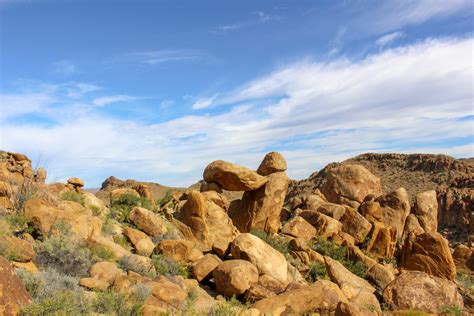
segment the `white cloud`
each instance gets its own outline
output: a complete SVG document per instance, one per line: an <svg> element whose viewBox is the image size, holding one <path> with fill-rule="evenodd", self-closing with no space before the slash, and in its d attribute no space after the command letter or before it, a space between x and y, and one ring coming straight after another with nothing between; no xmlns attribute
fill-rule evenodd
<svg viewBox="0 0 474 316"><path fill-rule="evenodd" d="M54 98L50 95L43 93L29 93L27 94L0 94L0 123L6 119L29 113L37 113L42 111L46 105L48 105L54 101Z"/></svg>
<svg viewBox="0 0 474 316"><path fill-rule="evenodd" d="M215 95L209 98L201 98L195 101L192 106L193 109L196 110L208 108L212 106L214 101L218 96L218 94L215 94Z"/></svg>
<svg viewBox="0 0 474 316"><path fill-rule="evenodd" d="M405 36L404 32L398 31L397 32L393 32L385 35L376 40L376 44L379 46L385 46L391 43L396 40L401 38Z"/></svg>
<svg viewBox="0 0 474 316"><path fill-rule="evenodd" d="M51 64L53 73L66 76L72 75L78 73L78 71L77 67L72 61L68 60L60 60L62 61L58 61Z"/></svg>
<svg viewBox="0 0 474 316"><path fill-rule="evenodd" d="M121 102L126 102L131 101L136 99L136 97L134 97L126 95L112 95L110 96L104 96L96 98L92 101L93 104L99 107L100 107L114 103Z"/></svg>
<svg viewBox="0 0 474 316"><path fill-rule="evenodd" d="M278 21L281 19L279 16L271 14L261 11L251 12L251 18L242 21L237 23L227 24L218 26L213 33L224 33L241 29L259 24L264 24L271 21Z"/></svg>
<svg viewBox="0 0 474 316"><path fill-rule="evenodd" d="M9 136L0 139L0 147L8 150L24 152L34 157L40 152L51 161L50 177L60 179L75 175L84 178L89 185L96 185L108 176L149 180L171 185L188 185L200 179L205 165L214 159L224 159L256 168L266 150L280 150L287 157L289 175L294 178L306 177L315 170L332 161L341 160L366 151L378 152L391 151L413 152L424 151L473 156L474 142L460 144L456 141L472 136L472 119L460 119L473 114L472 65L472 38L454 39L427 40L404 47L388 49L361 60L338 59L328 62L307 61L289 65L212 98L210 106L226 105L215 114L187 115L158 124L148 124L91 113L64 118L51 128L32 124L2 124L2 133Z"/></svg>
<svg viewBox="0 0 474 316"><path fill-rule="evenodd" d="M185 61L207 60L211 58L209 55L197 50L186 49L172 50L167 49L165 50L159 50L138 52L128 53L113 57L105 62L112 63L121 63L125 62L138 63L149 65L155 65L172 62Z"/></svg>

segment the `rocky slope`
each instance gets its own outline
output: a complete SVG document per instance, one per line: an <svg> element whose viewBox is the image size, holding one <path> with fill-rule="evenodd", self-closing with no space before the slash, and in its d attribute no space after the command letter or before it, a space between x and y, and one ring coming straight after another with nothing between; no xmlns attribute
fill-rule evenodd
<svg viewBox="0 0 474 316"><path fill-rule="evenodd" d="M394 315L420 313L455 314L472 312L474 296L474 257L472 248L461 244L452 249L444 236L438 233L440 191L436 192L427 181L417 187L398 187L404 183L386 184L386 177L374 167L359 162L371 161L378 167L382 160L411 161L403 156L381 159L363 158L329 166L305 181L291 182L286 175L285 158L277 152L267 153L257 171L221 160L210 163L203 172L203 180L190 189L173 189L150 183L108 178L96 195L84 190L85 182L78 178L71 178L65 183L45 184L46 169L33 170L29 159L21 154L0 152L0 315L162 315L298 315L315 313L325 315ZM452 183L469 184L469 170L448 158L442 164L423 157L420 164L441 170L449 164L453 180L465 174L463 179L447 183L445 189L460 189ZM401 170L409 169L409 162L400 165ZM418 172L426 167L417 167L409 172Z"/></svg>

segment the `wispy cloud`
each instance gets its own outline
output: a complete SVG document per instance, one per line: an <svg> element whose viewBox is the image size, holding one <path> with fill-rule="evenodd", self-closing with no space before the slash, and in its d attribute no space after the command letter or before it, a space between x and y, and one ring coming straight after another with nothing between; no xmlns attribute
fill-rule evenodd
<svg viewBox="0 0 474 316"><path fill-rule="evenodd" d="M52 69L52 73L67 76L75 74L79 72L77 67L72 61L68 60L61 60L51 64Z"/></svg>
<svg viewBox="0 0 474 316"><path fill-rule="evenodd" d="M213 96L208 98L200 98L195 101L192 106L193 109L196 110L208 108L212 106L213 105L213 101L218 97L218 93Z"/></svg>
<svg viewBox="0 0 474 316"><path fill-rule="evenodd" d="M376 44L379 46L385 46L391 43L396 40L401 38L405 36L404 32L398 31L399 32L395 32L387 34L383 36L376 40Z"/></svg>
<svg viewBox="0 0 474 316"><path fill-rule="evenodd" d="M205 165L214 159L224 159L256 168L265 151L279 150L287 157L289 175L294 178L305 177L328 162L341 160L365 151L437 152L473 157L472 127L474 114L472 107L472 53L473 38L428 39L411 45L382 50L361 60L338 59L327 62L307 61L287 65L226 92L222 92L211 101L211 106L228 105L218 110L201 114L187 115L157 124L145 124L141 121L116 117L97 112L63 118L55 126L47 127L31 124L16 124L7 120L2 122L2 133L9 136L0 139L0 147L9 150L22 151L34 156L39 152L56 159L51 163L50 176L60 178L75 175L83 177L88 185L95 185L111 174L125 178L135 178L175 185L188 185L200 179ZM258 101L258 106L242 105ZM71 138L75 140L74 146L69 145Z"/></svg>
<svg viewBox="0 0 474 316"><path fill-rule="evenodd" d="M104 96L96 98L91 103L99 107L105 106L114 103L122 102L126 102L134 100L138 98L127 95L113 95L109 96Z"/></svg>
<svg viewBox="0 0 474 316"><path fill-rule="evenodd" d="M249 18L236 23L226 24L218 26L215 30L211 31L214 33L224 33L238 30L244 28L253 26L259 24L263 24L272 21L277 21L281 20L281 16L271 14L261 11L257 11L251 13Z"/></svg>
<svg viewBox="0 0 474 316"><path fill-rule="evenodd" d="M183 49L171 50L168 49L164 50L158 50L128 53L113 57L107 60L106 62L111 63L136 63L150 65L157 65L172 62L189 61L206 60L210 58L209 55L199 50Z"/></svg>

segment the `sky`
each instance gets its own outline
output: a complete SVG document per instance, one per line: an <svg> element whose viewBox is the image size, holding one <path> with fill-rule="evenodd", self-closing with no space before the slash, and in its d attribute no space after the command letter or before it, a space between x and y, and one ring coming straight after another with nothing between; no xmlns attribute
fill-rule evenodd
<svg viewBox="0 0 474 316"><path fill-rule="evenodd" d="M440 153L460 157L474 157L474 40L473 36L474 2L470 0L400 0L224 1L0 0L0 150L26 153L36 166L46 166L49 182L62 181L73 176L84 179L87 187L98 187L109 176L155 182L172 186L188 186L200 180L205 166L213 160L222 159L256 169L266 152L279 151L286 157L290 178L302 179L331 162L343 160L365 152Z"/></svg>

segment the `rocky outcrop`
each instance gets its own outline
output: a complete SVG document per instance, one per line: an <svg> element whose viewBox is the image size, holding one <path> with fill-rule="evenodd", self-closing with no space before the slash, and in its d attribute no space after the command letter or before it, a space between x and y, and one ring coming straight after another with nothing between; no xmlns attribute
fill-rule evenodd
<svg viewBox="0 0 474 316"><path fill-rule="evenodd" d="M10 264L4 257L0 256L0 314L5 315L17 315L22 307L26 306L31 302L31 298L27 291L21 282L16 276L11 267Z"/></svg>
<svg viewBox="0 0 474 316"><path fill-rule="evenodd" d="M258 282L258 271L256 267L248 261L242 260L228 260L219 264L213 272L214 280L216 284L217 291L227 297L238 296L242 294L251 287L250 286Z"/></svg>
<svg viewBox="0 0 474 316"><path fill-rule="evenodd" d="M437 198L436 191L432 190L430 191L422 192L416 195L414 207L414 213L417 217L421 226L426 233L433 232L437 232L438 226L438 203Z"/></svg>
<svg viewBox="0 0 474 316"><path fill-rule="evenodd" d="M380 221L389 227L393 227L396 231L396 238L399 239L401 238L403 233L406 219L410 212L410 201L408 193L405 188L398 188L398 189L385 195L380 197L376 200L379 204L381 209L381 217Z"/></svg>
<svg viewBox="0 0 474 316"><path fill-rule="evenodd" d="M283 226L281 230L282 233L288 235L298 238L309 240L316 236L317 230L309 223L303 218L299 216L296 216Z"/></svg>
<svg viewBox="0 0 474 316"><path fill-rule="evenodd" d="M157 236L165 234L168 230L166 226L165 220L153 212L147 209L140 207L134 207L130 213L129 216L130 221L134 223L137 227L146 233L151 236Z"/></svg>
<svg viewBox="0 0 474 316"><path fill-rule="evenodd" d="M463 300L457 289L456 285L452 282L445 279L435 277L423 272L413 271L403 273L385 288L383 295L385 301L393 310L414 310L432 313L439 313L442 307L453 306L462 309L464 305Z"/></svg>
<svg viewBox="0 0 474 316"><path fill-rule="evenodd" d="M260 188L253 191L245 192L240 202L234 204L229 211L229 215L240 232L247 232L253 229L263 230L269 233L277 233L280 227L280 216L288 186L288 178L285 172L277 172L270 174L267 178L267 182Z"/></svg>
<svg viewBox="0 0 474 316"><path fill-rule="evenodd" d="M362 243L372 228L372 224L364 218L361 214L356 211L352 209L348 209L340 220L342 224L342 231L350 235L354 238L357 243Z"/></svg>
<svg viewBox="0 0 474 316"><path fill-rule="evenodd" d="M32 260L36 256L35 252L31 243L25 240L15 237L4 236L0 236L0 254L6 257L11 260L19 262L28 262Z"/></svg>
<svg viewBox="0 0 474 316"><path fill-rule="evenodd" d="M422 271L432 275L450 280L454 280L456 273L456 267L447 241L440 233L426 233L412 237L414 239L408 238L404 245L401 266L403 269Z"/></svg>
<svg viewBox="0 0 474 316"><path fill-rule="evenodd" d="M244 167L221 160L217 160L209 164L204 171L203 176L204 180L211 183L213 182L219 184L223 189L231 191L250 191L258 189L266 183L267 179L256 172Z"/></svg>
<svg viewBox="0 0 474 316"><path fill-rule="evenodd" d="M271 152L266 154L263 160L259 166L257 170L257 173L261 175L266 176L276 172L281 172L286 171L287 167L286 161L285 159L280 153L276 152Z"/></svg>

